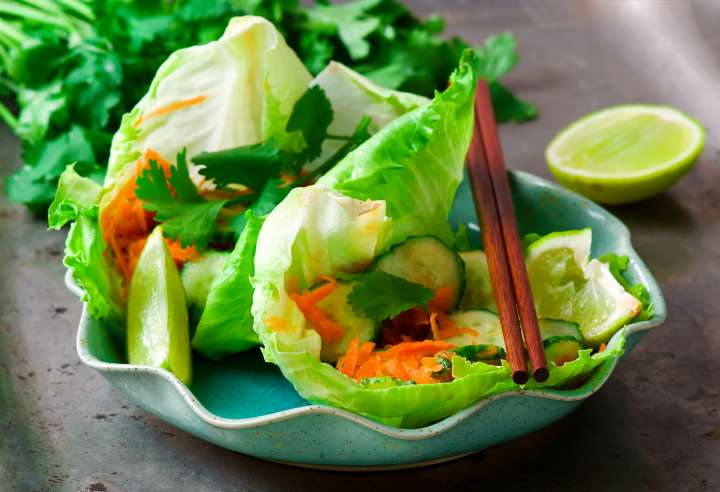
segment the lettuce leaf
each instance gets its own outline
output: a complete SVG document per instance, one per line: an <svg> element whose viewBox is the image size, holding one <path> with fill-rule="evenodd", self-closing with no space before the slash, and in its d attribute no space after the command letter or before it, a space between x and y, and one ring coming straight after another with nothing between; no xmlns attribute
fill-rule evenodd
<svg viewBox="0 0 720 492"><path fill-rule="evenodd" d="M273 25L263 18L248 16L234 18L230 21L222 37L216 41L175 51L160 67L147 93L130 113L123 118L120 129L114 136L105 184L109 185L118 179L129 164L135 162L144 151L151 148L171 161L185 146L191 158L200 152L213 151L257 143L274 136L287 148L299 149L303 144L302 135L283 132L295 102L305 93L311 80L310 74Z"/></svg>
<svg viewBox="0 0 720 492"><path fill-rule="evenodd" d="M192 346L205 357L216 359L228 354L242 351L257 345L259 341L252 327L252 318L250 314L252 299L252 286L249 281L254 269L253 260L257 238L263 222L263 218L257 218L251 210L245 213L246 224L234 249L228 258L224 260L224 266L218 276L214 278L204 302L204 308L192 340Z"/></svg>
<svg viewBox="0 0 720 492"><path fill-rule="evenodd" d="M59 179L57 191L48 211L48 226L53 229L59 229L67 223L96 207L101 194L101 187L91 179L80 176L75 170L73 164L67 167Z"/></svg>
<svg viewBox="0 0 720 492"><path fill-rule="evenodd" d="M83 298L92 316L106 322L115 336L124 340L124 330L125 304L121 295L121 282L120 275L104 254L107 245L103 239L98 220L98 202L101 192L100 186L90 179L82 177L74 169L74 165L69 165L61 175L56 195L48 211L48 223L50 228L59 229L67 223L73 221L66 239L64 263L72 271L73 279L84 291Z"/></svg>
<svg viewBox="0 0 720 492"><path fill-rule="evenodd" d="M119 274L107 259L104 253L106 245L99 227L97 206L81 213L71 227L66 240L64 263L72 271L73 279L84 291L83 299L91 315L95 318L106 322L113 334L120 340L124 340L125 332L125 304L121 295L121 279Z"/></svg>
<svg viewBox="0 0 720 492"><path fill-rule="evenodd" d="M448 90L437 95L431 103L391 122L374 137L348 156L317 183L332 188L347 196L362 200L385 200L389 217L395 222L388 236L383 238L382 250L413 235L436 235L451 246L453 237L447 218L457 189L463 177L464 161L473 128L473 98L477 77L473 67L474 57L468 50L461 61L459 70L454 73Z"/></svg>

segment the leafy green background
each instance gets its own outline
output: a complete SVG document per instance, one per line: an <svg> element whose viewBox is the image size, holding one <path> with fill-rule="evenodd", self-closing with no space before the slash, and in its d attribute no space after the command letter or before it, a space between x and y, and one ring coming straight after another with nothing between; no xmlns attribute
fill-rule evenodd
<svg viewBox="0 0 720 492"><path fill-rule="evenodd" d="M0 95L15 111L0 103L0 116L21 140L23 167L5 180L5 191L10 199L43 214L53 197L59 176L68 163L77 161L76 172L99 181L103 177L111 139L123 115L144 95L157 68L173 50L210 41L221 37L230 16L250 14L263 16L275 23L312 73L317 73L332 59L340 61L386 87L431 96L435 90L443 89L466 44L458 38L443 38L444 21L435 15L421 21L397 0L358 0L337 6L322 0L309 7L300 5L299 0L33 0L7 0L0 15ZM489 80L498 121L522 121L536 117L535 107L517 98L498 81L517 61L516 41L509 32L488 38L484 46L476 47L479 73Z"/></svg>

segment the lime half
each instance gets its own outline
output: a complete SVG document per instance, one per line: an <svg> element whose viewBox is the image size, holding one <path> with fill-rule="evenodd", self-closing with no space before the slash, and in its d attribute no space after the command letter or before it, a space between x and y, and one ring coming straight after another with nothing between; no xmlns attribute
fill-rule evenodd
<svg viewBox="0 0 720 492"><path fill-rule="evenodd" d="M539 317L569 321L578 324L583 337L588 344L595 345L608 340L615 332L638 314L642 307L641 303L621 286L613 276L607 264L590 258L592 235L591 229L553 233L536 241L528 248L526 260L530 282Z"/></svg>
<svg viewBox="0 0 720 492"><path fill-rule="evenodd" d="M131 279L129 290L127 325L127 343L129 363L163 368L173 372L184 384L190 384L192 372L187 305L180 276L163 237L161 227L156 227L148 239L139 258Z"/></svg>
<svg viewBox="0 0 720 492"><path fill-rule="evenodd" d="M615 106L587 115L563 130L551 141L546 150L546 160L552 173L560 183L600 203L619 204L642 200L665 190L690 169L703 148L705 140L705 130L698 122L687 115L671 107L642 104Z"/></svg>

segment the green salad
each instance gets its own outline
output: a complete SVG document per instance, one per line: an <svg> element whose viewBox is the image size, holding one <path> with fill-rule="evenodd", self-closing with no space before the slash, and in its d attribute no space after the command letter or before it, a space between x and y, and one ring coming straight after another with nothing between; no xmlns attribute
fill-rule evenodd
<svg viewBox="0 0 720 492"><path fill-rule="evenodd" d="M454 231L447 218L464 171L464 162L473 129L473 103L479 68L471 51L465 52L446 89L432 99L384 88L334 61L313 78L271 23L259 17L234 17L220 40L175 52L160 68L148 92L124 119L114 139L103 187L67 168L48 216L52 228L71 222L64 261L84 291L88 310L126 344L129 363L163 367L191 385L193 351L212 359L260 346L266 362L276 364L304 399L348 410L398 427L418 427L448 416L484 397L518 387L511 379L484 252L469 245L464 226ZM529 382L525 388L575 385L603 362L620 357L624 343L623 326L653 314L646 289L629 285L622 275L628 259L614 255L591 259L592 230L583 229L526 237L526 261L551 376L544 383Z"/></svg>

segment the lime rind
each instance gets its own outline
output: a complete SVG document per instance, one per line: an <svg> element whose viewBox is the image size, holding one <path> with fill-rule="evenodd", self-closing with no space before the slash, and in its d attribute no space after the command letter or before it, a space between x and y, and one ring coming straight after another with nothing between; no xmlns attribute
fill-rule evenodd
<svg viewBox="0 0 720 492"><path fill-rule="evenodd" d="M573 252L573 256L576 263L579 267L584 269L588 262L591 250L592 238L592 228L585 228L583 229L555 232L546 235L533 242L527 249L526 260L527 264L532 261L551 250L556 250L562 248L568 248Z"/></svg>
<svg viewBox="0 0 720 492"><path fill-rule="evenodd" d="M552 233L536 241L529 246L526 259L538 311L540 317L557 318L578 323L584 340L587 344L597 345L608 340L617 330L636 316L642 308L641 303L626 291L616 280L605 263L590 258L592 238L592 229L585 229ZM550 256L552 261L546 261Z"/></svg>
<svg viewBox="0 0 720 492"><path fill-rule="evenodd" d="M683 112L668 106L645 104L630 104L610 107L587 115L560 131L546 148L545 157L551 172L561 184L601 203L618 204L640 201L663 191L688 172L702 151L706 138L706 130L699 122ZM601 137L612 135L615 125L627 124L631 126L634 117L638 126L627 134L615 131L616 139L625 138L629 141L625 144L610 139L605 144ZM599 157L597 164L592 161L594 150L583 153L581 148L588 145L593 146L606 157ZM613 143L622 152L629 152L627 164L612 153ZM665 134L655 142L651 135L655 131ZM652 121L645 123L638 121L644 117L653 117ZM607 171L607 164L613 160L613 172ZM672 123L672 129L657 123ZM662 147L665 141L672 149ZM577 165L578 161L585 162L584 166ZM637 139L647 140L638 144ZM598 130L593 134L589 129ZM639 166L643 169L632 169Z"/></svg>
<svg viewBox="0 0 720 492"><path fill-rule="evenodd" d="M615 106L591 113L574 122L559 132L551 141L547 147L545 155L550 167L575 176L608 182L619 181L624 183L630 180L642 180L658 176L663 176L672 170L696 159L703 149L706 138L706 131L700 122L682 111L668 106L648 104L629 104ZM620 175L613 173L604 173L596 171L590 171L560 164L563 160L559 155L558 151L578 132L587 127L595 125L605 117L620 111L630 115L634 113L645 115L650 114L661 116L669 121L677 122L694 137L690 146L682 153L665 162L658 163L646 170L637 172L624 172Z"/></svg>

